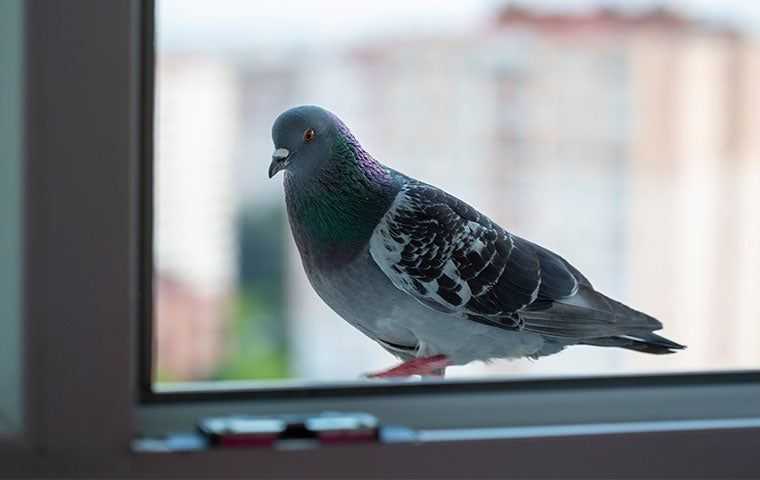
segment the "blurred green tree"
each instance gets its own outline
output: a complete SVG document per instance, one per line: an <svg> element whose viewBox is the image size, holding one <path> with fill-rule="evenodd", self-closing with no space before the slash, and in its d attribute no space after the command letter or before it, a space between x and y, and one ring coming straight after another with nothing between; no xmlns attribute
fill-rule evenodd
<svg viewBox="0 0 760 480"><path fill-rule="evenodd" d="M289 370L285 300L286 234L284 213L280 207L258 208L250 205L242 209L237 223L239 252L239 283L229 305L226 337L227 346L225 358L212 376L212 380L241 380L289 378Z"/></svg>

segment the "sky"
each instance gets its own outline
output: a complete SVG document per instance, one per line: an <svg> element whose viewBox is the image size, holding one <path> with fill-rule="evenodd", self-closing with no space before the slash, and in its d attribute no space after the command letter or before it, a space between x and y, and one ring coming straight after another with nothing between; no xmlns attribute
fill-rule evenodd
<svg viewBox="0 0 760 480"><path fill-rule="evenodd" d="M489 14L500 6L509 3L549 10L580 10L603 6L610 6L631 9L662 5L699 17L735 22L755 31L760 30L760 1L749 0L520 0L509 2L497 0L464 1L414 0L355 1L348 0L280 0L276 1L226 0L157 0L159 40L161 47L169 50L217 48L232 49L261 45L305 43L313 44L334 43L364 35L387 34L397 31L432 31L464 29L485 21Z"/></svg>

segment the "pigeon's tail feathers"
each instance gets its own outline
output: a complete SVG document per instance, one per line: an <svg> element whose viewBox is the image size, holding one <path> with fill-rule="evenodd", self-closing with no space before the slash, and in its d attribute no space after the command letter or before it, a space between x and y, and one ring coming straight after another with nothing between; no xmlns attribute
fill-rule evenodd
<svg viewBox="0 0 760 480"><path fill-rule="evenodd" d="M633 309L598 292L589 286L581 285L576 295L541 306L537 305L521 314L526 330L563 341L598 346L617 347L652 354L662 354L673 353L686 347L652 332L662 328L662 324L655 318Z"/></svg>
<svg viewBox="0 0 760 480"><path fill-rule="evenodd" d="M520 316L524 321L524 329L542 335L570 339L574 341L631 335L640 332L648 333L662 328L662 324L655 318L633 309L602 294L589 287L581 285L575 295L542 305L538 302L522 312Z"/></svg>
<svg viewBox="0 0 760 480"><path fill-rule="evenodd" d="M638 335L617 336L585 340L581 344L599 346L617 347L640 352L654 354L670 354L686 348L684 345L679 344L659 335L649 332Z"/></svg>
<svg viewBox="0 0 760 480"><path fill-rule="evenodd" d="M674 350L681 350L686 348L686 346L673 341L660 335L656 334L652 332L647 332L641 335L635 335L635 337L646 343L653 345L662 347Z"/></svg>

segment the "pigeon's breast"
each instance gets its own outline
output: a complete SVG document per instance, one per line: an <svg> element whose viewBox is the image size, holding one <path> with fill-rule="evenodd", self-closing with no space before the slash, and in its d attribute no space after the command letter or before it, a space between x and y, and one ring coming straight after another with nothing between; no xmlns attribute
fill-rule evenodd
<svg viewBox="0 0 760 480"><path fill-rule="evenodd" d="M484 325L453 315L442 313L424 305L392 284L365 249L354 261L337 269L328 270L313 268L304 261L304 266L311 284L320 297L340 316L369 337L384 343L417 348L420 356L440 354L446 354L453 364L465 364L474 360L487 360L497 358L518 358L536 353L544 344L540 336L527 333L510 331Z"/></svg>
<svg viewBox="0 0 760 480"><path fill-rule="evenodd" d="M430 314L419 303L395 287L373 261L366 247L349 263L333 269L316 268L307 264L308 259L303 259L306 273L314 289L323 301L348 322L373 339L414 348L419 341L408 327L409 314L424 315Z"/></svg>

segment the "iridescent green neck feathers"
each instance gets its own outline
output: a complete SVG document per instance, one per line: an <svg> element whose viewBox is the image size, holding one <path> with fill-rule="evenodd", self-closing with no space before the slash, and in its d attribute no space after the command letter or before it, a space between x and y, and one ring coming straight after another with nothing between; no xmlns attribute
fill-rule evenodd
<svg viewBox="0 0 760 480"><path fill-rule="evenodd" d="M296 242L303 257L337 263L349 260L365 247L376 225L389 206L398 189L387 169L373 159L348 132L338 135L331 151L332 157L321 170L308 178L301 178L296 175L286 175L285 188L289 219Z"/></svg>

